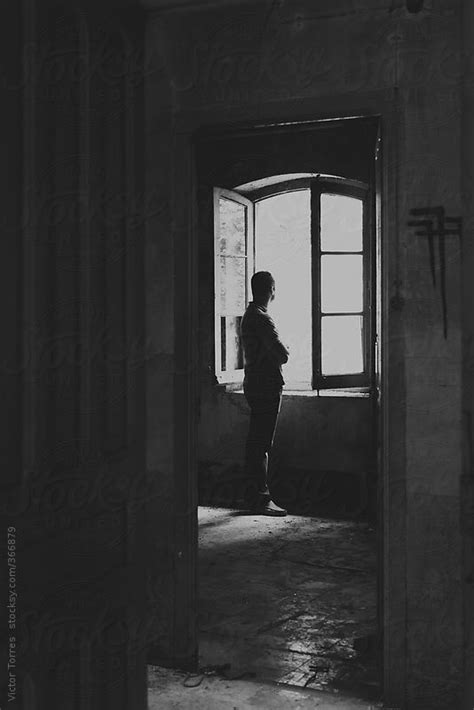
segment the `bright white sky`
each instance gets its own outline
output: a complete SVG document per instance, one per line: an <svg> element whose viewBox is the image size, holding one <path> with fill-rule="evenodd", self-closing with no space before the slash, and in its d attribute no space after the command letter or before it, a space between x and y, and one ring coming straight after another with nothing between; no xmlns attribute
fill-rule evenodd
<svg viewBox="0 0 474 710"><path fill-rule="evenodd" d="M256 203L256 270L269 270L276 280L276 298L268 309L276 323L282 340L290 349L290 360L284 367L285 381L293 386L311 382L312 363L311 287L310 199L310 190L306 189L274 196ZM323 255L321 279L323 313L354 313L362 310L362 256L337 254ZM360 372L362 367L361 317L357 315L322 317L322 374L346 374ZM362 250L362 202L356 199L333 195L323 195L321 202L321 248L330 252Z"/></svg>

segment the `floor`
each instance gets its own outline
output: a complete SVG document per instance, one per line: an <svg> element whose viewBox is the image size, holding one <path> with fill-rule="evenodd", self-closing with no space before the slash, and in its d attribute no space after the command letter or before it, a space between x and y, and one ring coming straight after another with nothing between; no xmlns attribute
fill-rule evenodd
<svg viewBox="0 0 474 710"><path fill-rule="evenodd" d="M374 710L381 707L381 703L368 703L355 699L351 699L344 695L328 694L312 690L307 690L258 681L238 680L231 681L207 672L193 676L149 665L148 672L149 687L148 696L148 710L242 710L260 708L268 708L272 710L339 710Z"/></svg>
<svg viewBox="0 0 474 710"><path fill-rule="evenodd" d="M334 698L341 693L365 700L365 709L380 699L374 638L376 626L376 578L375 533L367 523L291 515L281 518L250 515L227 509L199 507L200 636L200 673L216 673L223 681L236 680L273 682L292 689L303 688L330 694Z"/></svg>

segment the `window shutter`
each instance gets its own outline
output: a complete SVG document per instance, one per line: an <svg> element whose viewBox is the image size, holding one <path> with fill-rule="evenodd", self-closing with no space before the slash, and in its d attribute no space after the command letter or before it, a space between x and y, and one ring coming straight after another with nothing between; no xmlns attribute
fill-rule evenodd
<svg viewBox="0 0 474 710"><path fill-rule="evenodd" d="M215 366L216 376L219 383L236 383L243 379L244 367L242 346L240 336L240 328L241 320L250 299L250 281L254 268L254 206L252 202L236 192L214 187L215 298Z"/></svg>

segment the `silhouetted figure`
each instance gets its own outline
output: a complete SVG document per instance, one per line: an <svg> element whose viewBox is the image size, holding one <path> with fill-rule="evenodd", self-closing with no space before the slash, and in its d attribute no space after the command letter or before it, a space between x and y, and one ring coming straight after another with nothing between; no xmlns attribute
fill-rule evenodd
<svg viewBox="0 0 474 710"><path fill-rule="evenodd" d="M274 322L267 312L268 303L275 298L275 282L270 272L262 271L254 274L251 281L253 301L249 303L241 324L241 334L245 363L244 392L251 411L245 458L246 473L251 482L247 491L247 503L253 511L268 515L285 515L286 511L273 503L268 487L268 464L281 403L283 384L282 365L288 361L289 352L280 340Z"/></svg>

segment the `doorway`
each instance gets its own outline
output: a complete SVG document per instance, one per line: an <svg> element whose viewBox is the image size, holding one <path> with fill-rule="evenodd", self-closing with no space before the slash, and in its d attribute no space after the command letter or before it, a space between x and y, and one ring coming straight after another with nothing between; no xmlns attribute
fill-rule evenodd
<svg viewBox="0 0 474 710"><path fill-rule="evenodd" d="M234 677L247 675L310 688L357 693L371 701L380 695L381 617L381 516L377 504L381 486L378 474L380 375L377 347L380 306L377 297L379 273L376 221L378 122L376 118L362 118L207 135L198 142L199 298L201 381L199 435L200 663ZM292 290L299 306L275 314L297 346L296 362L289 371L272 459L271 488L274 497L290 514L279 520L248 515L242 510L242 492L246 482L241 462L249 414L242 391L243 362L239 338L239 321L250 298L249 281L256 268L279 272L284 304ZM333 288L337 274L345 289Z"/></svg>

